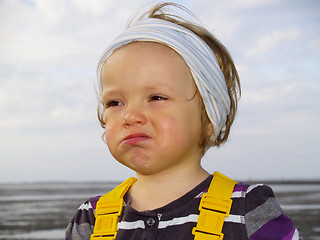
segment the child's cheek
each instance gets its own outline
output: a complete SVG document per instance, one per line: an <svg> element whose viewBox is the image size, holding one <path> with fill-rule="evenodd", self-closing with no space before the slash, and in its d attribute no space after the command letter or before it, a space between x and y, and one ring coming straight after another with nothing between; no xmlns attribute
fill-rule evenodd
<svg viewBox="0 0 320 240"><path fill-rule="evenodd" d="M109 142L112 138L113 140L112 136L112 134L113 136L112 131L113 133L112 128L113 130L112 126L111 126L108 124L106 124L105 129L105 140L108 146L110 145L110 142Z"/></svg>
<svg viewBox="0 0 320 240"><path fill-rule="evenodd" d="M183 127L182 129L183 124L175 118L170 116L165 117L167 118L162 119L162 120L160 123L160 129L159 133L161 134L163 138L162 139L168 143L166 144L176 144L181 145L183 144L185 139L183 133Z"/></svg>

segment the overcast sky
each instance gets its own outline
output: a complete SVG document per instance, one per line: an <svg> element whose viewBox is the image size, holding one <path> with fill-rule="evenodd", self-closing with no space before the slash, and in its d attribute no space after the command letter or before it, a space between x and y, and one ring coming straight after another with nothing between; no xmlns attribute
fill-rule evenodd
<svg viewBox="0 0 320 240"><path fill-rule="evenodd" d="M95 72L97 61L108 43L125 28L128 19L133 12L150 1L136 0L0 0L0 182L41 181L67 180L72 181L85 181L122 180L134 174L113 159L101 139L103 131L96 118ZM209 172L217 170L237 180L264 179L320 179L320 77L320 0L223 0L183 0L175 2L183 4L198 16L201 22L227 46L234 59L240 75L242 87L242 96L236 121L232 129L229 142L219 149L210 149L202 163Z"/></svg>

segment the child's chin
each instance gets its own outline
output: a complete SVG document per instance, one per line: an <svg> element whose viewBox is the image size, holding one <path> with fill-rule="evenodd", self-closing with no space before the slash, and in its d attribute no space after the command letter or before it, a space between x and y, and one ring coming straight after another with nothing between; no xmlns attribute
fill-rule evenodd
<svg viewBox="0 0 320 240"><path fill-rule="evenodd" d="M136 172L137 174L148 175L152 174L155 171L151 169L150 162L144 159L135 158L135 159L130 160L130 162L119 162L126 167Z"/></svg>

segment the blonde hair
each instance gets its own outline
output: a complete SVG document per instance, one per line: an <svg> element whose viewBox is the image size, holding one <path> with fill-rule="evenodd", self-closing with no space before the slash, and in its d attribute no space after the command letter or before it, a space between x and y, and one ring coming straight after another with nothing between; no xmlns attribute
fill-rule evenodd
<svg viewBox="0 0 320 240"><path fill-rule="evenodd" d="M192 16L194 16L189 10L179 4L166 2L167 3L159 3L153 7L139 18L138 21L146 17L149 18L156 18L168 21L184 27L190 30L204 40L214 53L218 61L221 70L225 78L231 103L230 108L230 112L227 117L225 125L221 130L216 140L212 140L207 132L207 127L210 122L205 109L203 102L201 103L202 135L199 143L203 153L212 146L219 146L227 140L229 135L231 126L234 120L237 108L239 98L241 93L239 76L236 69L233 61L228 51L222 43L214 37L211 33L201 26L186 20L174 14L170 13L168 7L175 7L179 10L182 10ZM105 128L104 110L101 104L99 104L98 111L98 118L102 127ZM130 22L128 27L130 26Z"/></svg>

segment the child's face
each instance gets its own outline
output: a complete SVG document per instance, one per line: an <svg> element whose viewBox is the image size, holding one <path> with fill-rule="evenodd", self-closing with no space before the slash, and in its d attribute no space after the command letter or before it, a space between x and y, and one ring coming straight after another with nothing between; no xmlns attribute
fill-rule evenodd
<svg viewBox="0 0 320 240"><path fill-rule="evenodd" d="M106 61L102 70L102 86L103 102L105 106L105 131L106 141L112 155L121 163L141 174L154 174L162 171L180 169L195 164L199 164L202 153L199 145L201 132L200 96L196 92L196 87L188 67L182 58L174 51L168 47L155 43L140 42L127 45L115 51Z"/></svg>

